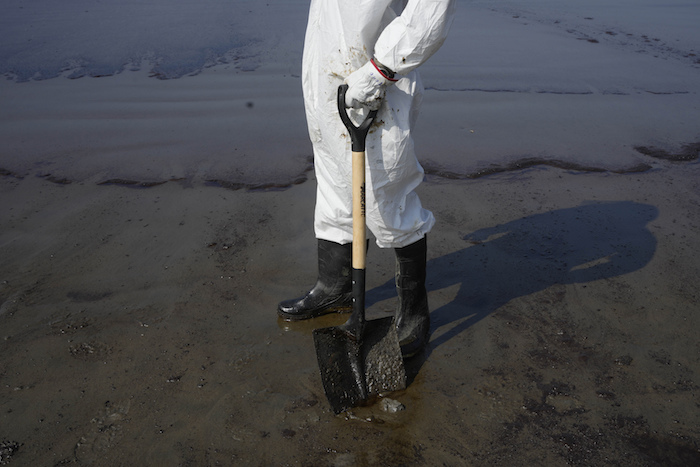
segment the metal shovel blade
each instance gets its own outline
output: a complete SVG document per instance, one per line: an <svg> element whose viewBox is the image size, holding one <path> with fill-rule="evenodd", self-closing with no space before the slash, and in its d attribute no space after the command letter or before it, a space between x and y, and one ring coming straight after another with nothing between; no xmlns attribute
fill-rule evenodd
<svg viewBox="0 0 700 467"><path fill-rule="evenodd" d="M363 334L358 341L338 327L316 329L313 334L320 372L325 392L332 409L337 414L357 406L382 393L406 389L406 378L402 356L393 320L389 317L376 320L366 321Z"/></svg>

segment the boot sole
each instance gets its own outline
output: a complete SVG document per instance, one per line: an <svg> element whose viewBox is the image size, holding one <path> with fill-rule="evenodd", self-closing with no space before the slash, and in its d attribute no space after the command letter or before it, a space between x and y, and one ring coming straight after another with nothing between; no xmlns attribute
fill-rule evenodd
<svg viewBox="0 0 700 467"><path fill-rule="evenodd" d="M316 318L317 317L328 314L335 313L341 314L351 312L352 310L352 304L347 306L339 306L327 308L307 313L301 314L289 314L280 310L277 310L277 315L284 320L290 322L299 321Z"/></svg>

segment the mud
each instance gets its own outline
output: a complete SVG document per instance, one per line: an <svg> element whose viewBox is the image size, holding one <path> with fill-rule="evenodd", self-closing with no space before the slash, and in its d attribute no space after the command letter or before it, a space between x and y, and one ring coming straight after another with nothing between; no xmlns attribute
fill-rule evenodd
<svg viewBox="0 0 700 467"><path fill-rule="evenodd" d="M297 295L316 280L312 218L315 184L312 179L282 191L234 191L204 184L171 182L142 189L91 183L56 184L42 177L0 177L0 337L0 456L7 465L126 465L138 461L149 465L694 465L700 461L698 312L700 203L697 162L654 161L655 169L639 173L583 172L540 166L458 181L431 175L419 194L440 221L429 237L428 284L432 325L430 348L407 364L409 388L335 417L323 393L311 330L342 323L346 314L297 323L279 321L274 310L279 300ZM369 319L388 316L395 305L392 253L371 246L368 257L367 300Z"/></svg>

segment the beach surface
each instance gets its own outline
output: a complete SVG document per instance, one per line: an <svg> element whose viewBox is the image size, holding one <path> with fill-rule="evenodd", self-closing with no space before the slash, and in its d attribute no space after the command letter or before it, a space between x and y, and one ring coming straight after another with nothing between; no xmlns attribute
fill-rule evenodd
<svg viewBox="0 0 700 467"><path fill-rule="evenodd" d="M227 19L225 2L173 2L179 17L212 24L205 35L195 27L169 31L157 11L102 26L105 33L127 32L137 39L123 50L58 34L61 27L98 37L78 13L92 9L76 0L67 12L31 10L24 2L11 0L1 21L6 38L0 50L0 171L0 465L618 465L631 466L700 464L700 313L700 129L698 6L664 1L607 2L460 2L451 37L423 71L426 94L415 143L427 177L418 194L439 221L428 237L428 287L432 326L429 348L407 363L409 388L336 417L324 396L312 339L312 329L340 324L348 315L334 315L295 324L277 319L277 302L304 293L317 279L313 213L316 187L301 95L300 62L307 1L234 2L236 14ZM393 252L371 246L368 253L367 302L369 319L390 316L395 306ZM35 19L33 38L55 39L50 46L28 46L27 28L8 26ZM157 25L165 35L138 28L139 21ZM91 12L113 17L115 12L104 6Z"/></svg>
<svg viewBox="0 0 700 467"><path fill-rule="evenodd" d="M316 280L311 208L315 196L313 179L284 191L251 192L171 182L146 189L86 183L59 184L40 178L2 177L2 280L0 393L3 457L15 465L128 465L136 458L143 465L475 465L486 463L546 465L691 465L697 461L700 419L697 398L700 348L697 341L700 205L697 164L668 163L663 168L639 174L582 173L539 167L465 181L431 179L420 188L423 201L441 221L429 238L428 288L432 313L432 336L428 351L408 364L411 383L405 392L387 395L406 409L392 414L382 410L382 402L335 417L324 397L311 335L313 329L342 323L344 315L291 324L276 319L276 302L302 292ZM367 297L369 318L388 316L395 306L392 253L372 247L369 252Z"/></svg>

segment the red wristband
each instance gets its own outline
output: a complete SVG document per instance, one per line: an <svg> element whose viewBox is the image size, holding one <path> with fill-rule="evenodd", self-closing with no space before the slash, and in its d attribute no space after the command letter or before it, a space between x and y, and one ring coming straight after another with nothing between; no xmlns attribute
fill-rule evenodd
<svg viewBox="0 0 700 467"><path fill-rule="evenodd" d="M380 68L377 64L374 59L371 59L370 61L378 72L379 72L381 76L390 81L395 82L399 80L393 77L395 73L387 68L385 69Z"/></svg>

